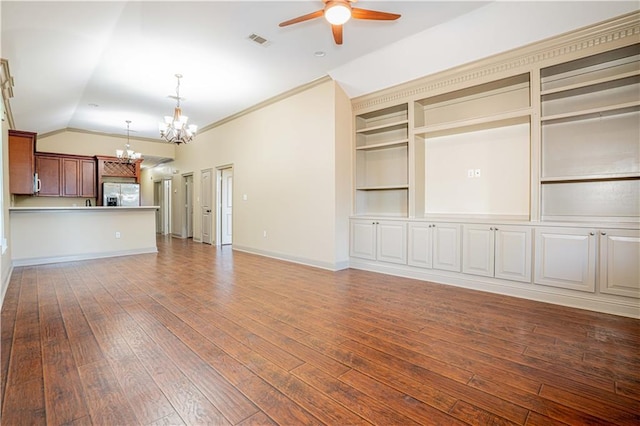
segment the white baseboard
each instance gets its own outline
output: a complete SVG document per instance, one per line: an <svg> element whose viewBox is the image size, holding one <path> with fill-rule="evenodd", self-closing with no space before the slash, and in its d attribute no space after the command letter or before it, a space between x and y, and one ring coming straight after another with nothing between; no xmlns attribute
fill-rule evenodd
<svg viewBox="0 0 640 426"><path fill-rule="evenodd" d="M142 254L157 253L158 251L156 246L151 247L129 250L108 252L90 253L74 255L48 257L32 258L13 259L13 266L30 266L54 263L68 262L86 260L104 258L124 256Z"/></svg>
<svg viewBox="0 0 640 426"><path fill-rule="evenodd" d="M333 271L345 269L349 268L349 260L334 263L324 262L319 262L311 259L292 256L280 253L276 253L247 247L240 246L233 244L233 250L259 255L272 258L291 262Z"/></svg>
<svg viewBox="0 0 640 426"><path fill-rule="evenodd" d="M447 271L431 270L403 265L385 264L361 259L351 258L350 268L359 269L426 281L435 283L460 287L532 300L576 308L617 315L634 318L640 318L640 300L618 296L583 292L551 287L530 283L523 283Z"/></svg>

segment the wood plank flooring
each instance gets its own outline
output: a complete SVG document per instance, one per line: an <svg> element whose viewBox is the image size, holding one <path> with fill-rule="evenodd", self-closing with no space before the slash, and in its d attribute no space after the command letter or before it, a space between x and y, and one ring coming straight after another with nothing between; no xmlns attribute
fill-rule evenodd
<svg viewBox="0 0 640 426"><path fill-rule="evenodd" d="M159 253L71 263L15 268L1 313L2 424L101 425L318 425L458 425L640 424L640 321L356 270L332 272L182 240L158 238Z"/></svg>

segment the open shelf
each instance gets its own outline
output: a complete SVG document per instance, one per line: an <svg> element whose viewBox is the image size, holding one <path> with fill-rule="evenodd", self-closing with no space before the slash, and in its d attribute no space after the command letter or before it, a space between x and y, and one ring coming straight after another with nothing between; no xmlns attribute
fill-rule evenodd
<svg viewBox="0 0 640 426"><path fill-rule="evenodd" d="M617 218L638 218L640 212L640 44L636 44L546 68L541 70L541 169L540 184L541 218L545 220L593 220Z"/></svg>
<svg viewBox="0 0 640 426"><path fill-rule="evenodd" d="M422 132L436 131L462 127L494 121L490 117L501 117L504 113L504 118L508 118L509 114L522 115L522 111L530 107L530 75L526 73L452 92L419 100L414 103L414 126Z"/></svg>
<svg viewBox="0 0 640 426"><path fill-rule="evenodd" d="M408 143L408 138L404 139L396 140L363 146L357 146L355 150L375 150L391 148L401 146L406 146Z"/></svg>
<svg viewBox="0 0 640 426"><path fill-rule="evenodd" d="M408 123L408 104L405 103L374 111L356 116L355 125L357 133L373 131L387 127Z"/></svg>
<svg viewBox="0 0 640 426"><path fill-rule="evenodd" d="M527 123L530 122L531 108L527 107L519 110L487 116L430 126L426 126L414 129L414 134L425 137L438 137L456 134L472 132L497 128Z"/></svg>

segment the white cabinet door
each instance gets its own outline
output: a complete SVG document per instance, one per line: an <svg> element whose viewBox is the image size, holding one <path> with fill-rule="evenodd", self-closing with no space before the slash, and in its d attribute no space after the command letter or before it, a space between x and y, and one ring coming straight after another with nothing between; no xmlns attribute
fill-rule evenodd
<svg viewBox="0 0 640 426"><path fill-rule="evenodd" d="M463 264L462 268L462 272L470 274L493 277L494 275L494 245L495 241L494 234L494 227L489 225L463 225L463 239L462 243L463 251L462 260Z"/></svg>
<svg viewBox="0 0 640 426"><path fill-rule="evenodd" d="M532 257L531 228L516 226L499 226L494 228L495 234L495 257L494 276L497 278L530 283L532 274L531 261Z"/></svg>
<svg viewBox="0 0 640 426"><path fill-rule="evenodd" d="M456 224L437 223L433 225L433 269L445 270L459 272L461 271L460 250L460 225Z"/></svg>
<svg viewBox="0 0 640 426"><path fill-rule="evenodd" d="M590 292L595 292L595 277L596 243L595 230L575 228L537 228L535 234L535 283L545 285Z"/></svg>
<svg viewBox="0 0 640 426"><path fill-rule="evenodd" d="M432 268L433 240L433 233L432 224L418 222L408 224L408 265L426 268Z"/></svg>
<svg viewBox="0 0 640 426"><path fill-rule="evenodd" d="M600 292L605 293L640 298L640 231L632 230L608 230L600 232L600 277L599 284Z"/></svg>
<svg viewBox="0 0 640 426"><path fill-rule="evenodd" d="M390 221L380 221L376 223L377 227L376 231L377 235L377 260L393 263L407 264L407 242L406 223Z"/></svg>
<svg viewBox="0 0 640 426"><path fill-rule="evenodd" d="M374 260L376 259L376 223L372 220L352 220L350 226L350 255L353 257Z"/></svg>

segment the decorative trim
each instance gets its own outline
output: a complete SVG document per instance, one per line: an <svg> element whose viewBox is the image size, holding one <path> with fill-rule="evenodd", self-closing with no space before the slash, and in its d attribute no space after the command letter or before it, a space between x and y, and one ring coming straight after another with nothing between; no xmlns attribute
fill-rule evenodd
<svg viewBox="0 0 640 426"><path fill-rule="evenodd" d="M61 256L47 257L33 258L13 259L13 265L18 266L30 266L54 263L68 262L86 260L124 256L144 254L158 253L157 246L152 247L128 250L99 253L92 253L76 255Z"/></svg>
<svg viewBox="0 0 640 426"><path fill-rule="evenodd" d="M119 138L124 140L128 139L126 135L104 132L94 131L68 127L66 128L60 129L45 133L37 134L40 139L56 135L61 133L68 132L102 136L114 138ZM165 146L168 142L158 139L135 136L131 136L129 140L140 141L144 141L164 144Z"/></svg>
<svg viewBox="0 0 640 426"><path fill-rule="evenodd" d="M9 65L8 60L1 58L0 61L0 90L4 106L4 113L7 119L9 129L15 129L15 124L9 99L13 97L13 91L14 81L9 69Z"/></svg>
<svg viewBox="0 0 640 426"><path fill-rule="evenodd" d="M333 81L331 77L327 75L310 82L287 91L261 102L237 113L205 126L200 129L199 133L210 130L237 119L243 116L266 107L270 105L281 101L292 96L305 91L329 81Z"/></svg>
<svg viewBox="0 0 640 426"><path fill-rule="evenodd" d="M583 51L592 50L589 54L612 49L611 45L623 46L637 43L640 32L640 12L633 12L623 16L575 31L521 47L427 76L351 100L353 112L393 102L405 102L416 95L430 96L495 79L526 72L535 65L544 66L562 62L586 55Z"/></svg>
<svg viewBox="0 0 640 426"><path fill-rule="evenodd" d="M320 262L306 258L286 255L281 253L276 253L237 245L233 244L232 248L237 251L271 258L290 262L319 268L331 271L336 271L346 269L349 267L349 261L335 262L337 263Z"/></svg>

